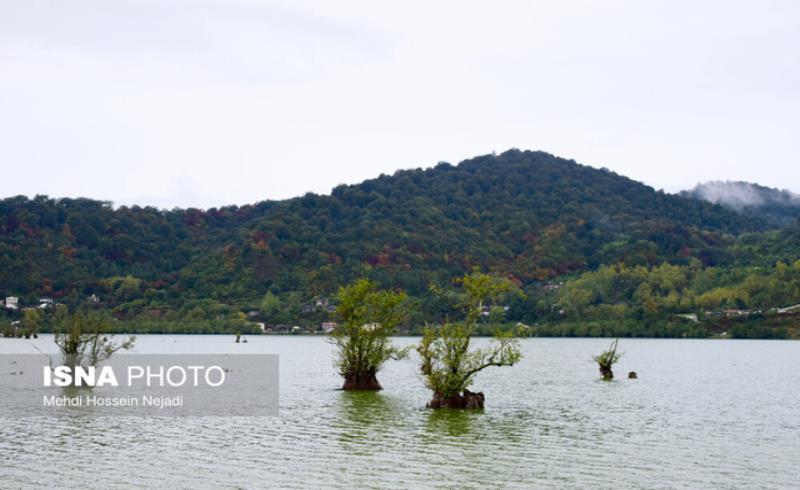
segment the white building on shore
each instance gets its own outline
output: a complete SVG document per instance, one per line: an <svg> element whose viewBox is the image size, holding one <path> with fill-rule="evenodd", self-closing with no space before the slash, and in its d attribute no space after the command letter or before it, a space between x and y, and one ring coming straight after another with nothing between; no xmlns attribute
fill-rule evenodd
<svg viewBox="0 0 800 490"><path fill-rule="evenodd" d="M18 308L19 298L17 297L11 296L7 296L4 303L6 309L17 310Z"/></svg>

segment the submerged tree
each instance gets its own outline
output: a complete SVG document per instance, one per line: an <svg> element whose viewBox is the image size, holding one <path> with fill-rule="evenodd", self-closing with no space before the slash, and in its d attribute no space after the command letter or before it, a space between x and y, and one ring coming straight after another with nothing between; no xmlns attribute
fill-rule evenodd
<svg viewBox="0 0 800 490"><path fill-rule="evenodd" d="M486 348L470 350L471 337L487 307L486 301L494 302L504 295L516 290L515 286L508 280L495 277L475 271L471 274L465 275L460 281L465 291L459 308L465 315L463 321L454 323L446 321L440 326L427 327L424 331L422 340L417 349L421 359L421 371L425 379L426 386L433 391L433 396L427 406L431 408L482 408L484 404L484 394L468 391L476 374L491 366L512 366L522 358L518 342L512 332L498 333L490 346Z"/></svg>
<svg viewBox="0 0 800 490"><path fill-rule="evenodd" d="M616 339L610 346L608 350L604 351L598 355L593 356L593 360L598 364L599 370L604 380L611 380L614 376L612 369L613 365L616 364L623 353L617 353L618 339Z"/></svg>
<svg viewBox="0 0 800 490"><path fill-rule="evenodd" d="M120 343L114 341L113 336L109 334L110 328L110 321L108 317L96 312L83 313L79 312L71 314L63 310L56 315L56 327L54 340L62 354L64 359L64 365L74 368L78 366L96 366L110 357L119 350L127 350L133 347L136 338L132 335Z"/></svg>
<svg viewBox="0 0 800 490"><path fill-rule="evenodd" d="M337 349L336 365L344 379L343 390L378 390L383 389L377 379L377 373L385 362L390 359L399 359L407 355L407 349L400 349L392 345L390 337L404 316L403 304L406 298L405 293L378 290L376 284L366 279L361 279L353 284L340 288L337 299L338 303L336 310L337 324L330 335Z"/></svg>

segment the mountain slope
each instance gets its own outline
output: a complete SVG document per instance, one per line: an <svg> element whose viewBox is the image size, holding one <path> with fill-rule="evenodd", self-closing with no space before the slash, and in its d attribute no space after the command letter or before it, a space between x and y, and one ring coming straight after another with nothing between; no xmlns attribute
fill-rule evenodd
<svg viewBox="0 0 800 490"><path fill-rule="evenodd" d="M718 204L746 215L760 219L769 225L778 226L785 226L800 218L800 196L789 191L766 187L756 184L738 181L713 181L700 184L691 190L681 192L682 196Z"/></svg>
<svg viewBox="0 0 800 490"><path fill-rule="evenodd" d="M385 285L405 288L413 295L424 294L430 281L445 282L476 265L512 277L523 285L608 263L653 264L665 261L686 263L694 258L705 264L723 264L734 260L728 248L738 233L762 231L764 223L709 203L667 194L606 170L599 170L541 152L511 150L502 154L477 157L454 166L443 162L432 169L403 170L355 185L336 187L330 196L308 194L294 199L212 209L161 210L137 207L113 209L110 204L86 199L10 198L0 201L0 294L13 294L30 298L49 294L70 301L96 291L117 305L134 302L169 305L195 297L230 303L253 301L269 291L279 295L295 291L308 295L328 293L354 277L371 276Z"/></svg>

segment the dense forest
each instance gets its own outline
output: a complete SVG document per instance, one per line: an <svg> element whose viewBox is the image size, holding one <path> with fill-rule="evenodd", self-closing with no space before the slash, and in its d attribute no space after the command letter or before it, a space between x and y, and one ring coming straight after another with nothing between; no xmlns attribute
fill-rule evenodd
<svg viewBox="0 0 800 490"><path fill-rule="evenodd" d="M487 314L486 322L528 325L532 335L708 335L729 329L738 336L793 336L792 314L778 310L800 302L800 226L796 219L775 219L718 205L693 195L672 195L603 169L596 169L540 152L512 150L499 155L484 155L453 165L443 162L430 169L403 170L355 185L338 185L330 195L309 194L293 199L203 210L121 206L95 200L12 197L0 201L0 297L19 297L19 309L3 308L6 323L21 319L24 308L38 307L42 298L74 308L95 308L110 312L119 322L119 329L158 332L260 331L262 326L277 331L315 330L330 317L337 288L361 277L370 278L383 287L405 290L413 307L404 327L411 331L448 313L447 301L430 292L430 285L452 285L452 279L475 267L513 280L526 294L503 308L502 315ZM47 311L56 307L42 302L46 325Z"/></svg>

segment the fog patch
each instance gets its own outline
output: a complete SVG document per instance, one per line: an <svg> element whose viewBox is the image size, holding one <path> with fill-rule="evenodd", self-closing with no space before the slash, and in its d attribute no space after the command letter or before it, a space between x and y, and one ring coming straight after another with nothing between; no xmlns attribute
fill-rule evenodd
<svg viewBox="0 0 800 490"><path fill-rule="evenodd" d="M770 204L781 204L800 205L800 196L789 191L770 188L745 182L713 181L698 185L686 193L693 197L739 210L750 207L758 207Z"/></svg>

